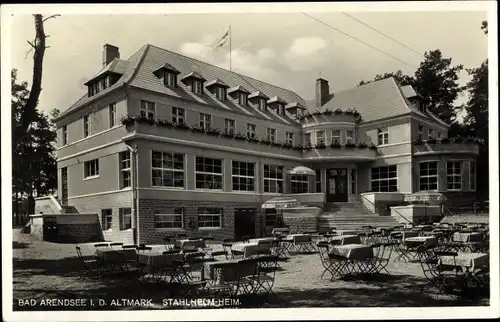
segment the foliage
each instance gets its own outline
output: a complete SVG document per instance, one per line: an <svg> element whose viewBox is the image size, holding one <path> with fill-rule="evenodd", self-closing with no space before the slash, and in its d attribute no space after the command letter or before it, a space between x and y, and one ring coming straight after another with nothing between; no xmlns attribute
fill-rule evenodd
<svg viewBox="0 0 500 322"><path fill-rule="evenodd" d="M11 70L11 99L12 121L12 155L13 191L16 196L23 196L30 197L46 195L52 192L57 186L57 168L54 154L55 148L54 144L57 138L55 127L50 120L58 116L59 112L57 109L53 110L50 117L41 112L35 108L34 112L26 107L30 93L27 82L17 83L17 70Z"/></svg>

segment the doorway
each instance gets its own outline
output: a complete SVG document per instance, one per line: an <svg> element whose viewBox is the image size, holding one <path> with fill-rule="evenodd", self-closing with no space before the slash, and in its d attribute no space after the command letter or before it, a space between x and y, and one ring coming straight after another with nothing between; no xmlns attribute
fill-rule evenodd
<svg viewBox="0 0 500 322"><path fill-rule="evenodd" d="M326 198L327 202L348 202L348 195L347 172L347 168L334 168L332 169L327 169L326 173L326 177L327 189Z"/></svg>
<svg viewBox="0 0 500 322"><path fill-rule="evenodd" d="M237 208L234 210L235 222L235 240L241 240L243 236L251 238L255 237L255 222L256 210L253 208Z"/></svg>

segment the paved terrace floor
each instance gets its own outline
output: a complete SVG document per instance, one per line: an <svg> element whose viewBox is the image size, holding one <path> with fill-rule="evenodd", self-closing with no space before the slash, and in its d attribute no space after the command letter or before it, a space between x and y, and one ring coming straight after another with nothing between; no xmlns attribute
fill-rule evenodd
<svg viewBox="0 0 500 322"><path fill-rule="evenodd" d="M391 262L388 267L391 275L381 275L376 277L353 280L339 280L331 282L328 278L319 280L323 270L318 254L293 255L290 260L280 264L284 270L277 272L275 285L273 289L278 299L258 298L253 303L247 303L245 307L272 307L276 308L299 307L418 307L469 306L474 305L485 306L489 305L489 299L469 300L458 300L455 296L436 295L428 292L420 293L420 288L425 282L420 265L415 263ZM76 258L75 244L59 244L40 241L28 234L21 234L19 229L13 229L13 284L14 310L37 310L41 309L24 306L20 308L17 304L19 299L79 299L83 298L108 300L125 298L132 299L153 299L153 303L160 305L163 299L169 297L163 288L135 283L128 283L110 278L94 280L89 278L79 279L80 266ZM83 244L82 252L89 255L93 253L93 244ZM153 247L163 251L163 245ZM124 307L115 307L112 309L131 309ZM59 310L69 310L66 306ZM46 308L52 310L58 308Z"/></svg>

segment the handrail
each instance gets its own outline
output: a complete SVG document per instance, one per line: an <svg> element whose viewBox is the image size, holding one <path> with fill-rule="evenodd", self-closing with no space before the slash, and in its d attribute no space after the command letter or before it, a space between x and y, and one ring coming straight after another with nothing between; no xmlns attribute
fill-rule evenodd
<svg viewBox="0 0 500 322"><path fill-rule="evenodd" d="M413 225L413 222L411 221L400 213L400 212L395 209L390 208L393 210L401 217L409 223ZM359 195L365 200L369 202L368 203L372 205L376 212L376 208L375 204L368 199L363 195Z"/></svg>

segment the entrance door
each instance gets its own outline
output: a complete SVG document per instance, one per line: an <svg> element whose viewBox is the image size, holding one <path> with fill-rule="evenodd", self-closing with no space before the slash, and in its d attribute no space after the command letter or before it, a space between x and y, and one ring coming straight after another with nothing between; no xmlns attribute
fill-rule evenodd
<svg viewBox="0 0 500 322"><path fill-rule="evenodd" d="M236 208L234 212L235 220L235 239L238 240L245 236L250 238L255 237L255 218L256 212L254 208Z"/></svg>
<svg viewBox="0 0 500 322"><path fill-rule="evenodd" d="M348 193L347 172L347 168L334 168L326 170L327 191L326 196L327 202L348 202Z"/></svg>

